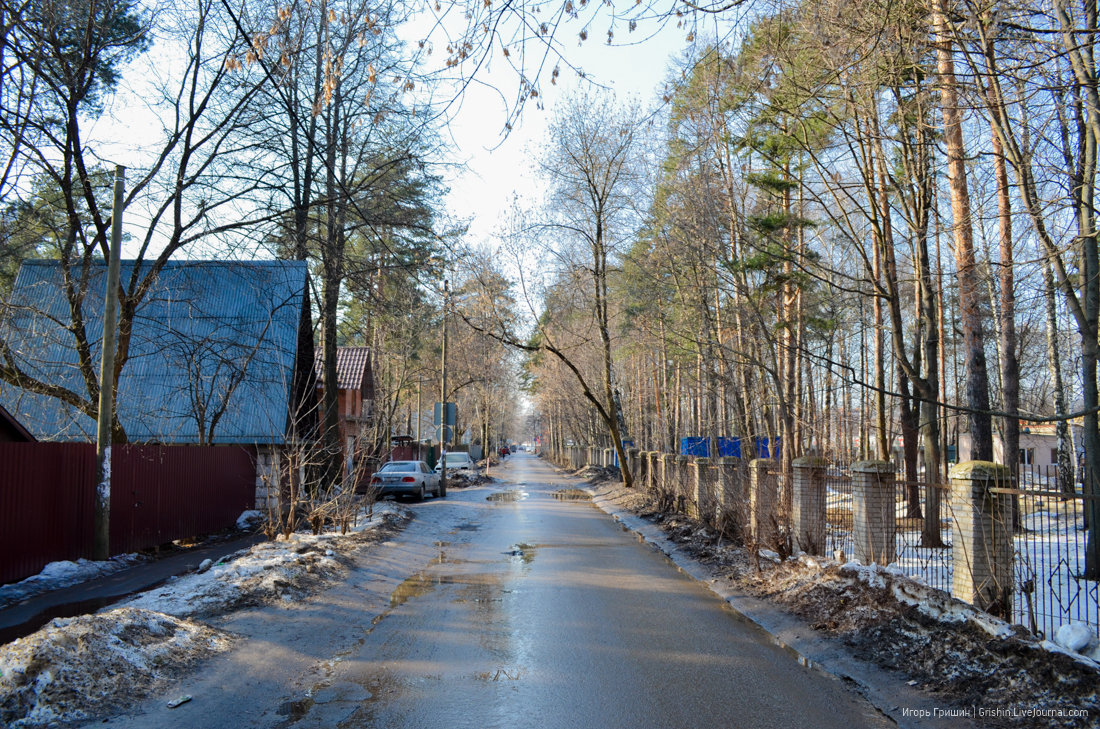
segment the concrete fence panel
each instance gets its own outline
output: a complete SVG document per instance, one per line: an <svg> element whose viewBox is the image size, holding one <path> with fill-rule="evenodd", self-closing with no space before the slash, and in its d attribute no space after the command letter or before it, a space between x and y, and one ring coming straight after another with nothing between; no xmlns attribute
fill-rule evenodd
<svg viewBox="0 0 1100 729"><path fill-rule="evenodd" d="M713 460L715 499L715 524L717 528L730 531L737 535L743 533L747 511L746 498L741 478L740 463L741 459L734 457L720 457Z"/></svg>

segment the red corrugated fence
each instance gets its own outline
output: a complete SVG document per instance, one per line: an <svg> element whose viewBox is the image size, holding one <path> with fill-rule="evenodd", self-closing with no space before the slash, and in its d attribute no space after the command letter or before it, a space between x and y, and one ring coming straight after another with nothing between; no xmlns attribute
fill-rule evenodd
<svg viewBox="0 0 1100 729"><path fill-rule="evenodd" d="M230 527L244 510L253 508L255 496L255 448L226 446L197 447L184 446L125 445L113 447L112 466L111 553L121 554ZM95 445L83 443L0 443L0 585L38 573L49 562L90 557L94 511Z"/></svg>

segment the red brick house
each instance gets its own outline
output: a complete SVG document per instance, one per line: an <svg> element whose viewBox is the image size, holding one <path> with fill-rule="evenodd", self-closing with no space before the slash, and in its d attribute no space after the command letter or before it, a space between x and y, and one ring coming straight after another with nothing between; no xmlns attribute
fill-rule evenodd
<svg viewBox="0 0 1100 729"><path fill-rule="evenodd" d="M337 379L340 440L346 466L346 475L350 476L354 471L361 447L361 435L365 435L373 413L374 385L370 348L365 347L337 347ZM317 392L319 404L323 402L324 383L322 353L318 351L315 366L317 378Z"/></svg>

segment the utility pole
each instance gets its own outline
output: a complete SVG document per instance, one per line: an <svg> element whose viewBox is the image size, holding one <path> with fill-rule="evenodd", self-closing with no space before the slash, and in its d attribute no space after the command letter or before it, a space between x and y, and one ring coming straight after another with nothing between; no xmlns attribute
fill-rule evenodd
<svg viewBox="0 0 1100 729"><path fill-rule="evenodd" d="M440 490L441 494L446 494L447 467L446 463L447 441L446 437L447 431L447 346L448 340L447 317L449 305L449 280L444 280L444 292L442 345L441 368L441 407L440 427L441 461L442 465Z"/></svg>
<svg viewBox="0 0 1100 729"><path fill-rule="evenodd" d="M419 455L420 450L421 432L421 419L422 415L421 402L421 396L422 376L418 373L417 390L417 409L416 434L417 450Z"/></svg>
<svg viewBox="0 0 1100 729"><path fill-rule="evenodd" d="M122 217L124 198L125 167L116 164L111 239L110 243L103 322L100 382L97 427L97 483L94 518L93 560L107 560L110 556L110 504L112 429L114 414L114 379L121 239L122 235Z"/></svg>

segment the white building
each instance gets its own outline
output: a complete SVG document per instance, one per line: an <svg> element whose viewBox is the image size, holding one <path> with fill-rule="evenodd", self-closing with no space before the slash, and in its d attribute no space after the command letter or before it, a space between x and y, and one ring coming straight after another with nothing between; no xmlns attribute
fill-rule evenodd
<svg viewBox="0 0 1100 729"><path fill-rule="evenodd" d="M1059 445L1055 423L1027 423L1021 422L1019 450L1017 457L1018 464L1039 469L1057 465ZM971 460L972 442L969 432L959 433L959 462ZM1082 425L1071 421L1071 442L1076 444L1079 455L1083 454L1082 435ZM994 430L994 461L1006 464L1002 437Z"/></svg>

